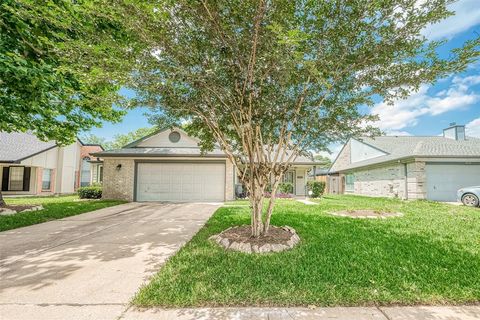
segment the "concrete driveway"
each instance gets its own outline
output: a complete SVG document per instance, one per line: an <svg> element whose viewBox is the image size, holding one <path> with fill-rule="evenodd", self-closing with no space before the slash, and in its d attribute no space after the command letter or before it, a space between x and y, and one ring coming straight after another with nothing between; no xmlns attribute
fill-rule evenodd
<svg viewBox="0 0 480 320"><path fill-rule="evenodd" d="M0 233L0 320L25 319L116 319L122 316L130 300L138 289L165 261L197 232L220 205L216 204L205 204L129 203L68 218Z"/></svg>

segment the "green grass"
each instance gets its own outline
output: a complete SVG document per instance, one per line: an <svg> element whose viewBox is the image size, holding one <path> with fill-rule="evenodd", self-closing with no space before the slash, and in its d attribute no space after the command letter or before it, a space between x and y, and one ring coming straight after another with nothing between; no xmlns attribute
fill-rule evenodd
<svg viewBox="0 0 480 320"><path fill-rule="evenodd" d="M373 305L450 304L479 303L480 296L480 209L454 206L424 201L403 202L395 199L373 198L353 196L328 196L320 200L318 206L308 206L292 200L279 200L272 220L274 225L288 225L294 227L302 238L301 242L294 250L264 255L251 255L235 252L227 252L208 240L209 236L220 232L231 225L249 224L249 212L242 202L237 206L221 207L192 240L163 266L147 285L141 288L132 302L139 306L188 307L203 306L336 306ZM345 209L368 209L398 211L405 213L404 217L385 219L356 219L328 215L327 212Z"/></svg>
<svg viewBox="0 0 480 320"><path fill-rule="evenodd" d="M4 231L49 221L63 218L91 211L124 203L124 201L112 200L73 201L78 199L78 196L53 196L49 197L32 197L10 198L5 198L7 205L38 204L43 206L43 210L20 213L12 215L0 216L0 231Z"/></svg>

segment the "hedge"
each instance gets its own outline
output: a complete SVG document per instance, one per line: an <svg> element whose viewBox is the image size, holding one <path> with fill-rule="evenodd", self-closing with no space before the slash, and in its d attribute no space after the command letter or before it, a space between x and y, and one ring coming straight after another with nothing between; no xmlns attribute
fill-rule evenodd
<svg viewBox="0 0 480 320"><path fill-rule="evenodd" d="M77 192L79 196L79 198L84 199L98 199L102 197L102 187L100 186L85 186L87 187L82 187L77 190Z"/></svg>

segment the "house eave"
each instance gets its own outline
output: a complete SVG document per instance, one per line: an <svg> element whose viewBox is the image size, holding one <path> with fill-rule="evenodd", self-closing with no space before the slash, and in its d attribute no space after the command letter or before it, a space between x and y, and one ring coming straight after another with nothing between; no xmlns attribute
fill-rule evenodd
<svg viewBox="0 0 480 320"><path fill-rule="evenodd" d="M227 158L227 156L225 155L206 154L204 155L198 154L200 155L184 154L138 154L126 153L110 154L98 153L94 153L93 156L103 158L103 159L108 158L120 158L118 157L125 158Z"/></svg>
<svg viewBox="0 0 480 320"><path fill-rule="evenodd" d="M379 167L392 164L399 163L406 163L418 161L426 161L434 159L448 159L452 160L459 159L478 159L480 162L480 156L473 156L451 155L440 156L436 155L427 156L423 155L410 155L412 156L403 157L375 163L356 166L338 170L334 171L329 171L328 174L341 173L349 172L354 170L370 168L375 167Z"/></svg>

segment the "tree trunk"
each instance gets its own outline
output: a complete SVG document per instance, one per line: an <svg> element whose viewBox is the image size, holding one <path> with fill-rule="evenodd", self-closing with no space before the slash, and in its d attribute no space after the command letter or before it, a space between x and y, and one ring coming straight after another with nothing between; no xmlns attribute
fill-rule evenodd
<svg viewBox="0 0 480 320"><path fill-rule="evenodd" d="M267 235L269 230L271 217L273 210L274 206L276 197L276 187L274 190L272 187L272 191L270 199L268 205L266 213L266 217L264 225L263 234Z"/></svg>
<svg viewBox="0 0 480 320"><path fill-rule="evenodd" d="M261 236L263 229L262 215L263 209L263 200L264 196L261 188L254 188L253 192L251 192L250 196L250 200L252 211L251 223L252 229L252 236L257 237Z"/></svg>
<svg viewBox="0 0 480 320"><path fill-rule="evenodd" d="M3 195L0 189L0 207L6 206L6 204L3 198Z"/></svg>

